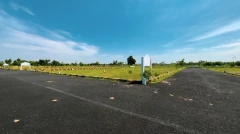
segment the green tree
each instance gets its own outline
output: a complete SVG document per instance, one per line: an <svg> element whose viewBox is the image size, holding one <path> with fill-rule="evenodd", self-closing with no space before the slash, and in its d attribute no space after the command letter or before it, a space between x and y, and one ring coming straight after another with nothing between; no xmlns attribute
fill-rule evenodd
<svg viewBox="0 0 240 134"><path fill-rule="evenodd" d="M184 59L181 60L176 62L175 66L176 66L177 69L179 66L182 67L185 65Z"/></svg>
<svg viewBox="0 0 240 134"><path fill-rule="evenodd" d="M164 66L166 63L164 61L158 64L162 65L160 66Z"/></svg>
<svg viewBox="0 0 240 134"><path fill-rule="evenodd" d="M16 61L19 62L22 60L19 58L18 57Z"/></svg>
<svg viewBox="0 0 240 134"><path fill-rule="evenodd" d="M240 66L240 61L235 62L236 65L239 66Z"/></svg>
<svg viewBox="0 0 240 134"><path fill-rule="evenodd" d="M97 61L93 64L95 65L99 65L101 64Z"/></svg>
<svg viewBox="0 0 240 134"><path fill-rule="evenodd" d="M6 58L5 63L10 64L11 64L12 60L11 59L7 59Z"/></svg>
<svg viewBox="0 0 240 134"><path fill-rule="evenodd" d="M178 63L180 66L184 66L185 64L184 59L181 59L183 60L178 61Z"/></svg>
<svg viewBox="0 0 240 134"><path fill-rule="evenodd" d="M201 60L198 62L200 68L201 67L203 66L205 62Z"/></svg>
<svg viewBox="0 0 240 134"><path fill-rule="evenodd" d="M188 65L193 66L195 64L193 62L189 62Z"/></svg>
<svg viewBox="0 0 240 134"><path fill-rule="evenodd" d="M13 63L13 65L18 66L20 66L20 62L19 62L16 60L14 60Z"/></svg>
<svg viewBox="0 0 240 134"><path fill-rule="evenodd" d="M52 66L59 66L60 64L61 63L55 60L54 60L51 62Z"/></svg>
<svg viewBox="0 0 240 134"><path fill-rule="evenodd" d="M121 62L116 63L119 65L123 65L125 63Z"/></svg>
<svg viewBox="0 0 240 134"><path fill-rule="evenodd" d="M37 61L29 61L29 63L33 66L38 66L39 64L39 62Z"/></svg>
<svg viewBox="0 0 240 134"><path fill-rule="evenodd" d="M233 62L231 62L230 65L230 67L234 67L236 64Z"/></svg>
<svg viewBox="0 0 240 134"><path fill-rule="evenodd" d="M136 63L136 60L132 57L134 56L129 56L127 59L127 61L128 65L132 65Z"/></svg>
<svg viewBox="0 0 240 134"><path fill-rule="evenodd" d="M184 59L181 60L176 62L176 69L179 65L181 67L185 65Z"/></svg>
<svg viewBox="0 0 240 134"><path fill-rule="evenodd" d="M77 66L77 63L71 63L72 66Z"/></svg>
<svg viewBox="0 0 240 134"><path fill-rule="evenodd" d="M220 61L217 61L213 64L216 66L220 66L224 64Z"/></svg>
<svg viewBox="0 0 240 134"><path fill-rule="evenodd" d="M4 64L2 60L0 63L0 66L4 66L2 65Z"/></svg>
<svg viewBox="0 0 240 134"><path fill-rule="evenodd" d="M84 63L80 62L79 65L80 66L84 66Z"/></svg>
<svg viewBox="0 0 240 134"><path fill-rule="evenodd" d="M45 59L45 60L40 59L39 61L39 65L44 66L48 65L50 61L49 59Z"/></svg>
<svg viewBox="0 0 240 134"><path fill-rule="evenodd" d="M117 59L116 62L114 59L112 65L117 65L118 63Z"/></svg>

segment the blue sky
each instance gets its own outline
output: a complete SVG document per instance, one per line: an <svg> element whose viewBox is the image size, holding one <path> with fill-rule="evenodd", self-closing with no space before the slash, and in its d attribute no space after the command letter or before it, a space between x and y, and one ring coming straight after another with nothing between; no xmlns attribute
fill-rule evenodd
<svg viewBox="0 0 240 134"><path fill-rule="evenodd" d="M140 58L146 54L148 54L154 63L159 63L163 61L167 63L175 62L184 58L186 62L203 60L212 61L225 61L240 60L240 0L148 0L57 0L42 0L38 1L28 0L5 0L0 2L0 61L11 58L12 60L19 58L27 60L49 59L64 62L80 62L89 63L97 61L101 63L110 63L114 60L126 62L127 57L131 55L140 63Z"/></svg>

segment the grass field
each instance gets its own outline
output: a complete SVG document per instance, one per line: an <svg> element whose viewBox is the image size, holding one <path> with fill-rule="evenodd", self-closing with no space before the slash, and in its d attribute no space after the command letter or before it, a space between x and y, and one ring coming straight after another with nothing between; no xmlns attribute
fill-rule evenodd
<svg viewBox="0 0 240 134"><path fill-rule="evenodd" d="M225 70L225 74L226 73L240 77L240 67L211 67L209 68L205 68L207 69L218 72L220 72L224 73Z"/></svg>
<svg viewBox="0 0 240 134"><path fill-rule="evenodd" d="M55 74L61 73L59 74L74 75L88 77L92 77L106 79L121 79L129 81L139 81L141 80L140 73L140 66L131 67L127 66L104 66L106 67L100 66L50 66L32 66L31 69L33 71L42 72L46 72L50 73ZM152 68L152 79L151 83L155 83L160 81L176 73L185 68L178 68L177 70L175 66L156 66ZM208 67L207 69L218 72L225 72L233 75L240 76L240 67ZM11 66L6 68L10 68L13 70L19 70L19 66ZM23 66L23 70L27 70L28 68ZM150 68L146 67L144 68L148 69Z"/></svg>
<svg viewBox="0 0 240 134"><path fill-rule="evenodd" d="M74 75L89 77L109 78L122 79L130 81L139 81L141 80L140 73L140 66L131 67L127 66L112 66L114 67L108 66L104 67L84 66L83 67L77 66L50 66L33 66L32 65L31 70L41 72L47 72L55 74L59 74L57 73L69 75L71 74ZM184 68L180 68L177 70L175 66L158 66L152 68L152 83L155 83L160 81L174 74ZM10 66L9 68L13 70L19 70L19 67L15 66ZM27 70L26 66L23 70ZM145 67L145 69L149 69L149 67Z"/></svg>
<svg viewBox="0 0 240 134"><path fill-rule="evenodd" d="M240 73L240 67L235 67L229 68L231 67L228 68L224 67L226 68L222 67L209 67L211 68L207 68L207 69L218 72L224 72L225 71L229 73Z"/></svg>

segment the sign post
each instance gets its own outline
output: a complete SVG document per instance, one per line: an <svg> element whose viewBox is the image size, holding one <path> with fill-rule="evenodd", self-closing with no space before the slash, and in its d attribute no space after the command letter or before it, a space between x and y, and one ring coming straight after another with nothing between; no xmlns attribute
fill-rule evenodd
<svg viewBox="0 0 240 134"><path fill-rule="evenodd" d="M141 76L142 84L145 85L146 85L146 78L143 77L144 69L145 66L149 66L151 69L152 71L152 65L150 57L146 54L146 56L142 57L141 58Z"/></svg>

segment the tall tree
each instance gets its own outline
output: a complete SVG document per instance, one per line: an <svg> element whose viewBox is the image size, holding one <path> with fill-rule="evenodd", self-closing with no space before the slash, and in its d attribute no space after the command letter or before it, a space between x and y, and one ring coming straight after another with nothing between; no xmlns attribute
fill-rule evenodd
<svg viewBox="0 0 240 134"><path fill-rule="evenodd" d="M119 64L118 63L117 59L116 62L114 59L112 64L115 65Z"/></svg>
<svg viewBox="0 0 240 134"><path fill-rule="evenodd" d="M181 66L185 65L184 59L183 59L179 61L177 61L177 63L180 67Z"/></svg>
<svg viewBox="0 0 240 134"><path fill-rule="evenodd" d="M53 65L51 66L59 66L60 64L61 63L55 60L53 60L51 64Z"/></svg>
<svg viewBox="0 0 240 134"><path fill-rule="evenodd" d="M84 66L84 63L80 62L79 65L80 66Z"/></svg>
<svg viewBox="0 0 240 134"><path fill-rule="evenodd" d="M13 63L13 65L18 66L20 66L20 62L19 62L16 60L14 60Z"/></svg>
<svg viewBox="0 0 240 134"><path fill-rule="evenodd" d="M184 59L181 60L176 62L175 66L176 66L177 69L179 67L177 66L183 67L185 64Z"/></svg>
<svg viewBox="0 0 240 134"><path fill-rule="evenodd" d="M12 60L11 59L7 59L6 58L5 63L10 64L11 64Z"/></svg>
<svg viewBox="0 0 240 134"><path fill-rule="evenodd" d="M45 60L40 59L39 62L40 65L45 66L49 64L50 60L49 59L45 59Z"/></svg>
<svg viewBox="0 0 240 134"><path fill-rule="evenodd" d="M132 65L136 63L136 60L132 57L134 56L129 56L127 59L127 61L128 65Z"/></svg>

